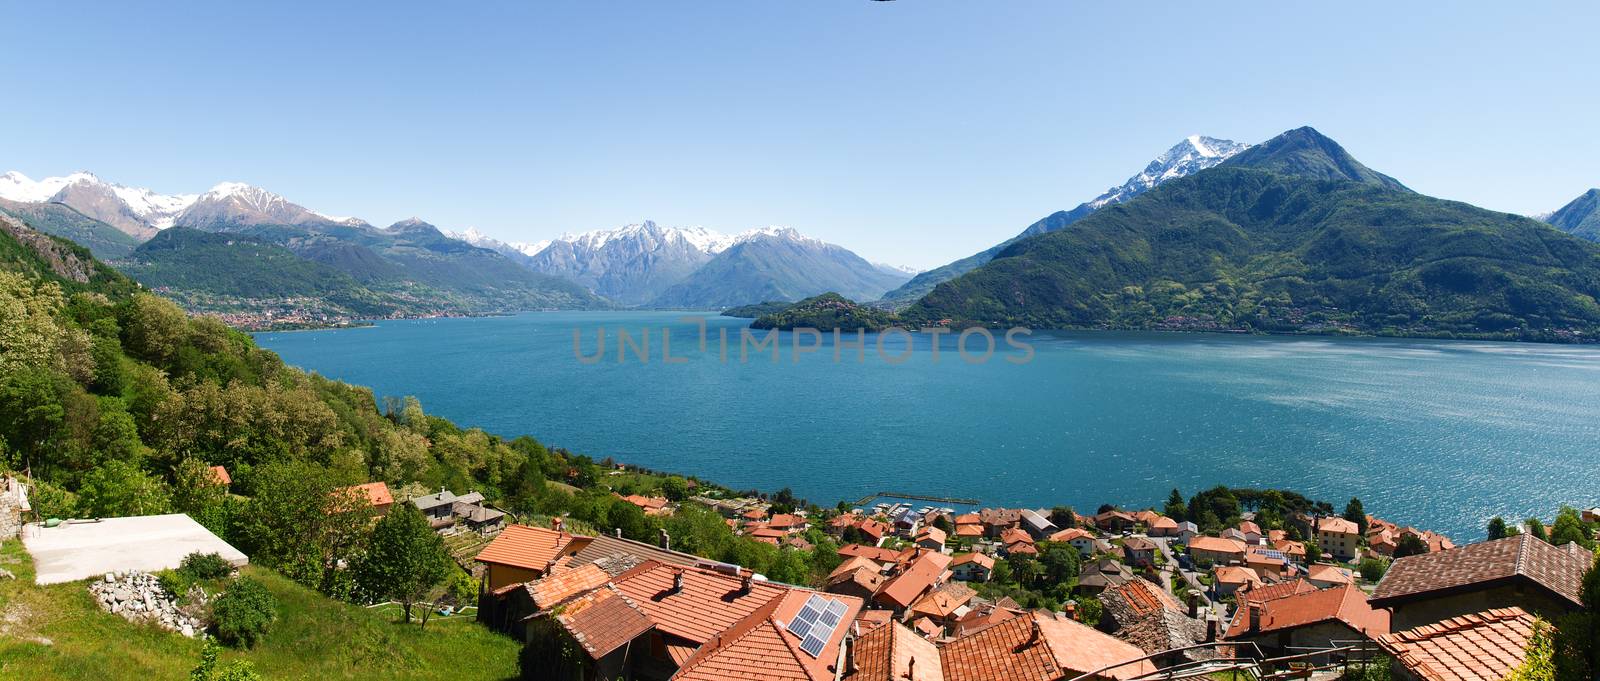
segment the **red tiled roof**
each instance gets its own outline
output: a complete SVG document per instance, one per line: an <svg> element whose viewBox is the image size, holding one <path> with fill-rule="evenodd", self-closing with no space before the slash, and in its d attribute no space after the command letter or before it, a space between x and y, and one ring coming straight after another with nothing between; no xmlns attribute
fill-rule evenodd
<svg viewBox="0 0 1600 681"><path fill-rule="evenodd" d="M612 587L595 590L570 603L556 616L557 620L590 655L594 659L599 659L652 628L650 619L623 595Z"/></svg>
<svg viewBox="0 0 1600 681"><path fill-rule="evenodd" d="M940 650L945 681L1052 681L1098 671L1111 665L1144 657L1145 653L1137 647L1063 617L1031 612L1024 616L1006 620L944 644ZM1147 659L1101 672L1103 676L1116 679L1127 679L1154 672L1155 668Z"/></svg>
<svg viewBox="0 0 1600 681"><path fill-rule="evenodd" d="M1465 590L1518 579L1530 582L1574 604L1580 604L1579 591L1583 575L1592 564L1593 555L1582 551L1574 552L1553 546L1528 534L1473 544L1451 550L1404 557L1395 561L1385 574L1372 597L1375 604L1387 605L1438 592Z"/></svg>
<svg viewBox="0 0 1600 681"><path fill-rule="evenodd" d="M1523 610L1515 607L1488 611L1445 620L1435 624L1382 636L1377 643L1406 669L1424 681L1498 681L1523 662L1533 630L1534 617Z"/></svg>
<svg viewBox="0 0 1600 681"><path fill-rule="evenodd" d="M1146 615L1160 610L1179 611L1183 609L1171 595L1144 579L1133 579L1121 585L1109 587L1107 592L1114 592L1127 602L1130 609L1137 615Z"/></svg>
<svg viewBox="0 0 1600 681"><path fill-rule="evenodd" d="M1357 524L1341 517L1334 516L1319 518L1316 525L1319 532L1329 532L1349 534L1359 534L1359 528Z"/></svg>
<svg viewBox="0 0 1600 681"><path fill-rule="evenodd" d="M1261 602L1317 590L1315 586L1303 579L1296 579L1269 585L1258 585L1238 592L1240 598L1247 602Z"/></svg>
<svg viewBox="0 0 1600 681"><path fill-rule="evenodd" d="M805 519L793 514L774 514L768 522L768 526L783 529L798 527L806 523Z"/></svg>
<svg viewBox="0 0 1600 681"><path fill-rule="evenodd" d="M1150 529L1175 529L1177 526L1177 521L1169 517L1163 516L1159 516L1150 522Z"/></svg>
<svg viewBox="0 0 1600 681"><path fill-rule="evenodd" d="M1334 565L1318 563L1307 567L1307 577L1315 581L1344 584L1351 584L1355 581L1348 570Z"/></svg>
<svg viewBox="0 0 1600 681"><path fill-rule="evenodd" d="M943 681L939 652L935 645L899 623L889 623L863 634L855 641L852 656L854 671L843 675L843 681L903 681L912 676L914 659L914 677L920 681Z"/></svg>
<svg viewBox="0 0 1600 681"><path fill-rule="evenodd" d="M1058 542L1069 542L1075 539L1084 538L1093 538L1093 534L1080 528L1069 528L1050 535L1047 541Z"/></svg>
<svg viewBox="0 0 1600 681"><path fill-rule="evenodd" d="M852 556L843 561L835 569L830 572L828 578L831 579L839 575L846 574L860 568L866 568L878 572L882 570L882 566L876 562L864 557L858 556Z"/></svg>
<svg viewBox="0 0 1600 681"><path fill-rule="evenodd" d="M813 657L799 649L799 639L786 631L783 624L795 616L814 592L790 588L710 640L673 675L674 681L723 681L755 679L778 681L830 681L836 677L830 667L836 662L839 645L850 628L842 626L836 628L820 656ZM861 600L846 596L827 596L848 605L844 618L853 618L860 609Z"/></svg>
<svg viewBox="0 0 1600 681"><path fill-rule="evenodd" d="M524 584L527 591L536 606L541 610L546 610L570 598L605 585L610 579L610 575L594 564L588 564L572 569L564 570Z"/></svg>
<svg viewBox="0 0 1600 681"><path fill-rule="evenodd" d="M1031 541L1026 541L1018 540L1007 545L1006 550L1008 554L1038 554L1038 550Z"/></svg>
<svg viewBox="0 0 1600 681"><path fill-rule="evenodd" d="M566 533L548 529L522 525L508 525L475 557L478 562L542 571L574 541L574 536Z"/></svg>
<svg viewBox="0 0 1600 681"><path fill-rule="evenodd" d="M951 558L941 553L930 551L926 551L913 560L905 570L884 585L875 597L898 608L908 607L925 591L933 586L950 564Z"/></svg>
<svg viewBox="0 0 1600 681"><path fill-rule="evenodd" d="M971 588L959 582L947 582L935 590L929 592L916 601L910 608L911 612L918 615L924 615L943 620L953 614L956 610L970 602L976 594Z"/></svg>
<svg viewBox="0 0 1600 681"><path fill-rule="evenodd" d="M1243 553L1246 547L1242 543L1235 540L1208 536L1196 536L1189 540L1188 546L1190 550L1208 551L1215 553Z"/></svg>
<svg viewBox="0 0 1600 681"><path fill-rule="evenodd" d="M378 507L393 504L392 494L384 481L377 481L354 486L347 489L358 490L364 493L371 506Z"/></svg>
<svg viewBox="0 0 1600 681"><path fill-rule="evenodd" d="M1350 584L1338 587L1302 593L1260 602L1261 612L1259 628L1251 629L1249 607L1239 607L1227 632L1227 638L1236 638L1292 629L1327 621L1336 620L1372 638L1388 633L1389 611L1372 608L1368 603L1365 593Z"/></svg>
<svg viewBox="0 0 1600 681"><path fill-rule="evenodd" d="M898 561L900 552L892 549L858 544L848 544L839 548L837 552L840 556L846 557L861 556L882 563L892 563Z"/></svg>
<svg viewBox="0 0 1600 681"><path fill-rule="evenodd" d="M208 467L214 480L219 484L226 486L231 484L231 477L225 467L220 465L216 465Z"/></svg>
<svg viewBox="0 0 1600 681"><path fill-rule="evenodd" d="M954 523L958 525L967 524L981 524L981 519L979 514L975 513L969 513L958 515L954 518Z"/></svg>
<svg viewBox="0 0 1600 681"><path fill-rule="evenodd" d="M955 528L955 534L959 537L981 537L984 533L983 526L978 524L958 524Z"/></svg>
<svg viewBox="0 0 1600 681"><path fill-rule="evenodd" d="M1237 527L1239 531L1245 534L1252 534L1261 535L1261 527L1252 521L1241 521Z"/></svg>
<svg viewBox="0 0 1600 681"><path fill-rule="evenodd" d="M925 541L931 541L938 544L944 544L947 538L946 532L936 527L930 526L924 526L917 534L914 541L918 543Z"/></svg>
<svg viewBox="0 0 1600 681"><path fill-rule="evenodd" d="M1255 570L1247 567L1233 566L1218 566L1213 569L1213 575L1216 582L1220 584L1260 584L1261 580Z"/></svg>
<svg viewBox="0 0 1600 681"><path fill-rule="evenodd" d="M1028 533L1020 528L1010 528L1003 531L999 537L1001 542L1007 544L1022 542L1032 543L1033 539Z"/></svg>
<svg viewBox="0 0 1600 681"><path fill-rule="evenodd" d="M954 556L951 565L952 567L962 565L969 563L974 563L988 569L992 569L994 565L994 559L986 554L975 552L965 553Z"/></svg>
<svg viewBox="0 0 1600 681"><path fill-rule="evenodd" d="M698 643L706 642L770 601L781 596L788 589L762 581L753 581L749 592L742 591L741 578L705 569L668 565L652 561L643 564L615 578L615 586L635 603L661 631ZM674 577L681 572L684 577L682 590L674 590Z"/></svg>

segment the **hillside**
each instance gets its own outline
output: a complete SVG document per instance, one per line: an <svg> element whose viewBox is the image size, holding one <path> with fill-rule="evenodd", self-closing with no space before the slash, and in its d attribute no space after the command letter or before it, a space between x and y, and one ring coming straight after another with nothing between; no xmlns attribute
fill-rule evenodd
<svg viewBox="0 0 1600 681"><path fill-rule="evenodd" d="M1545 221L1563 231L1591 241L1600 241L1600 189L1591 189L1545 218Z"/></svg>
<svg viewBox="0 0 1600 681"><path fill-rule="evenodd" d="M752 322L751 327L757 329L773 329L792 330L796 328L809 328L823 330L839 329L846 332L859 329L871 332L880 331L896 324L894 314L878 309L860 305L835 293L827 293L805 299L778 311L762 315Z"/></svg>
<svg viewBox="0 0 1600 681"><path fill-rule="evenodd" d="M681 282L668 288L650 303L650 307L718 309L760 301L795 301L832 290L856 300L873 300L910 278L908 274L888 271L872 264L845 248L801 236L792 229L776 229L745 235L736 243L723 250Z"/></svg>
<svg viewBox="0 0 1600 681"><path fill-rule="evenodd" d="M0 214L0 272L14 272L29 278L54 283L69 292L91 291L112 295L126 295L135 289L136 285L124 275L94 258L87 249L69 240L33 229L24 221L10 215Z"/></svg>
<svg viewBox="0 0 1600 681"><path fill-rule="evenodd" d="M1529 219L1419 195L1354 161L1335 142L1302 128L1239 155L1218 167L1167 183L1130 202L1099 211L1071 228L1014 243L985 266L937 288L905 314L923 321L1068 328L1178 329L1459 336L1560 340L1593 339L1600 328L1600 248ZM1312 177L1282 173L1305 171Z"/></svg>
<svg viewBox="0 0 1600 681"><path fill-rule="evenodd" d="M450 678L496 680L516 677L518 642L484 629L469 620L435 620L426 629L398 623L378 612L326 598L265 568L252 566L244 573L263 582L279 601L279 619L262 642L251 651L224 651L222 660L248 659L265 679L389 678L396 679L437 679L445 669ZM126 678L181 679L199 662L202 643L150 627L138 627L100 609L81 582L40 587L33 584L32 562L17 541L0 546L0 565L18 576L0 584L0 677L17 681Z"/></svg>
<svg viewBox="0 0 1600 681"><path fill-rule="evenodd" d="M16 202L0 199L0 211L24 220L37 230L71 240L89 249L99 259L117 259L127 256L138 244L139 240L110 225L90 217L64 204Z"/></svg>
<svg viewBox="0 0 1600 681"><path fill-rule="evenodd" d="M1186 176L1218 164L1249 147L1245 144L1198 135L1194 135L1173 146L1153 160L1139 173L1131 177L1121 185L1109 189L1095 198L1066 211L1058 211L1033 223L1016 236L976 254L918 274L898 288L887 293L873 305L894 309L901 309L917 301L939 284L967 273L990 261L1008 246L1029 237L1065 228L1101 208L1130 200L1166 181Z"/></svg>
<svg viewBox="0 0 1600 681"><path fill-rule="evenodd" d="M210 233L179 227L162 231L133 251L121 269L149 287L207 291L217 295L255 298L323 295L355 288L356 284L350 277L332 268L300 257L287 249L250 236Z"/></svg>

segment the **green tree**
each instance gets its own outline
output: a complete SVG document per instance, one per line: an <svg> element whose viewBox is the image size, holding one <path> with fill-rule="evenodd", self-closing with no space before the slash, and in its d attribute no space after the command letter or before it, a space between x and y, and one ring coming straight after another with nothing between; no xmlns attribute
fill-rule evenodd
<svg viewBox="0 0 1600 681"><path fill-rule="evenodd" d="M1554 652L1549 623L1541 618L1535 620L1523 661L1505 677L1505 681L1555 681L1557 674Z"/></svg>
<svg viewBox="0 0 1600 681"><path fill-rule="evenodd" d="M241 548L256 561L277 568L296 581L331 595L348 596L348 581L340 568L358 557L370 531L371 509L359 495L343 489L325 468L305 461L257 466L252 472L253 496L237 515L235 535Z"/></svg>
<svg viewBox="0 0 1600 681"><path fill-rule="evenodd" d="M1541 540L1548 541L1549 538L1545 527L1541 520L1531 517L1525 521L1525 526L1529 534Z"/></svg>
<svg viewBox="0 0 1600 681"><path fill-rule="evenodd" d="M1188 507L1179 489L1173 488L1170 493L1167 501L1163 510L1163 514L1178 522L1185 522L1188 518Z"/></svg>
<svg viewBox="0 0 1600 681"><path fill-rule="evenodd" d="M1491 540L1501 539L1509 536L1506 523L1503 518L1499 516L1495 516L1488 522L1487 529L1487 540Z"/></svg>
<svg viewBox="0 0 1600 681"><path fill-rule="evenodd" d="M1049 516L1049 520L1060 529L1066 529L1073 528L1077 526L1076 514L1071 506L1056 506L1051 509Z"/></svg>
<svg viewBox="0 0 1600 681"><path fill-rule="evenodd" d="M1584 525L1578 512L1570 507L1564 507L1560 512L1550 530L1549 541L1556 546L1560 546L1570 543L1576 543L1588 549L1594 549L1594 544L1591 540L1588 528Z"/></svg>
<svg viewBox="0 0 1600 681"><path fill-rule="evenodd" d="M1417 536L1413 534L1406 534L1401 536L1394 551L1393 556L1397 559L1409 556L1425 554L1429 552L1429 546Z"/></svg>
<svg viewBox="0 0 1600 681"><path fill-rule="evenodd" d="M163 482L141 471L136 464L124 461L112 460L85 475L79 494L80 507L86 515L96 517L115 517L159 514L169 512L171 504L171 496Z"/></svg>
<svg viewBox="0 0 1600 681"><path fill-rule="evenodd" d="M251 661L239 659L219 664L218 656L220 649L215 640L207 639L202 650L202 662L190 672L189 681L261 681L261 677L254 669Z"/></svg>
<svg viewBox="0 0 1600 681"><path fill-rule="evenodd" d="M204 461L193 457L182 460L173 470L172 505L174 510L186 514L220 536L228 536L228 506L229 500L227 488Z"/></svg>
<svg viewBox="0 0 1600 681"><path fill-rule="evenodd" d="M1041 577L1049 585L1066 584L1078 577L1080 568L1080 555L1077 549L1066 543L1050 542L1042 542L1037 545L1039 551L1038 562L1042 569Z"/></svg>
<svg viewBox="0 0 1600 681"><path fill-rule="evenodd" d="M666 498L672 501L682 501L688 497L688 485L686 480L679 476L669 476L661 482L661 491Z"/></svg>
<svg viewBox="0 0 1600 681"><path fill-rule="evenodd" d="M442 539L430 526L423 514L413 504L396 504L375 526L367 553L359 560L356 569L357 582L368 595L395 600L401 604L406 622L411 622L413 605L425 598L432 589L445 579L452 567Z"/></svg>
<svg viewBox="0 0 1600 681"><path fill-rule="evenodd" d="M1347 504L1342 515L1344 519L1356 524L1360 533L1364 536L1368 528L1368 523L1362 502L1358 498L1352 497Z"/></svg>
<svg viewBox="0 0 1600 681"><path fill-rule="evenodd" d="M249 648L254 647L266 633L277 617L277 600L262 583L249 577L240 577L232 582L224 593L213 604L212 610L217 636L223 643L234 647Z"/></svg>
<svg viewBox="0 0 1600 681"><path fill-rule="evenodd" d="M1370 582L1378 582L1386 571L1388 565L1385 561L1374 558L1368 558L1361 561L1359 567L1359 571L1363 580Z"/></svg>

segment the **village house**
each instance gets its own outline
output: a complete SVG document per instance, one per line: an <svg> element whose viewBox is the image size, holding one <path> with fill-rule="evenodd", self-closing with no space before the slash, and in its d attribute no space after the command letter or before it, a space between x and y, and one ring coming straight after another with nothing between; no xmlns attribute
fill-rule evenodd
<svg viewBox="0 0 1600 681"><path fill-rule="evenodd" d="M882 573L883 567L872 560L858 556L846 560L831 572L825 581L825 592L854 596L860 598L865 602L869 602L881 587L886 578Z"/></svg>
<svg viewBox="0 0 1600 681"><path fill-rule="evenodd" d="M1290 573L1292 569L1285 558L1278 554L1257 548L1251 547L1246 554L1244 566L1253 569L1265 582L1276 582L1285 579Z"/></svg>
<svg viewBox="0 0 1600 681"><path fill-rule="evenodd" d="M789 533L804 532L809 526L806 517L797 514L775 514L765 523L769 527Z"/></svg>
<svg viewBox="0 0 1600 681"><path fill-rule="evenodd" d="M1119 510L1110 510L1094 516L1094 525L1103 531L1115 534L1132 532L1137 524L1137 520L1130 514Z"/></svg>
<svg viewBox="0 0 1600 681"><path fill-rule="evenodd" d="M1315 536L1322 554L1343 561L1349 561L1356 557L1360 547L1362 537L1357 524L1340 516L1317 518Z"/></svg>
<svg viewBox="0 0 1600 681"><path fill-rule="evenodd" d="M988 582L991 577L995 562L993 558L980 552L973 552L954 555L950 567L954 579L969 581Z"/></svg>
<svg viewBox="0 0 1600 681"><path fill-rule="evenodd" d="M984 527L985 536L993 538L998 537L1006 530L1018 527L1021 521L1021 511L1014 509L986 509L979 510L980 521Z"/></svg>
<svg viewBox="0 0 1600 681"><path fill-rule="evenodd" d="M1151 654L1183 648L1205 641L1207 634L1207 622L1199 617L1198 594L1192 594L1188 606L1180 605L1174 597L1161 588L1144 579L1134 579L1120 586L1108 588L1098 596L1104 611L1096 627ZM1160 668L1214 657L1214 650L1201 648L1156 658L1152 661Z"/></svg>
<svg viewBox="0 0 1600 681"><path fill-rule="evenodd" d="M904 567L889 579L874 596L874 603L901 615L927 592L943 582L948 576L947 570L952 560L950 556L934 551L921 551L912 559L904 563Z"/></svg>
<svg viewBox="0 0 1600 681"><path fill-rule="evenodd" d="M1595 507L1582 512L1582 520L1586 523L1600 523L1600 507Z"/></svg>
<svg viewBox="0 0 1600 681"><path fill-rule="evenodd" d="M959 539L975 540L984 536L984 525L978 513L958 514L954 519L955 536Z"/></svg>
<svg viewBox="0 0 1600 681"><path fill-rule="evenodd" d="M1225 565L1231 562L1242 563L1245 557L1246 546L1239 541L1207 536L1194 536L1187 544L1190 557L1195 564L1202 567L1219 564Z"/></svg>
<svg viewBox="0 0 1600 681"><path fill-rule="evenodd" d="M1468 616L1451 618L1432 625L1387 634L1376 639L1380 648L1394 660L1390 673L1396 681L1502 681L1524 661L1532 636L1535 617L1523 610L1514 607L1488 610Z"/></svg>
<svg viewBox="0 0 1600 681"><path fill-rule="evenodd" d="M1139 648L1081 624L1064 615L1029 612L959 637L940 646L943 681L1059 681L1098 671L1101 678L1118 680L1135 678L1157 671Z"/></svg>
<svg viewBox="0 0 1600 681"><path fill-rule="evenodd" d="M1307 567L1306 580L1318 588L1328 588L1356 584L1355 574L1347 568L1324 563L1317 563Z"/></svg>
<svg viewBox="0 0 1600 681"><path fill-rule="evenodd" d="M1371 597L1372 606L1392 611L1395 630L1411 629L1491 609L1518 607L1534 615L1554 619L1581 607L1580 590L1583 576L1593 562L1593 554L1573 543L1559 548L1526 533L1511 537L1467 545L1453 550L1397 558L1385 574Z"/></svg>
<svg viewBox="0 0 1600 681"><path fill-rule="evenodd" d="M1058 532L1050 536L1049 541L1060 543L1067 543L1077 549L1082 557L1088 557L1094 555L1097 550L1096 538L1091 532L1078 528L1070 528Z"/></svg>
<svg viewBox="0 0 1600 681"><path fill-rule="evenodd" d="M836 553L846 560L853 557L864 557L879 563L896 563L901 552L888 548L858 544L847 544L840 547Z"/></svg>
<svg viewBox="0 0 1600 681"><path fill-rule="evenodd" d="M1248 520L1244 520L1235 528L1239 532L1243 541L1249 545L1259 545L1263 538L1262 530L1255 522Z"/></svg>
<svg viewBox="0 0 1600 681"><path fill-rule="evenodd" d="M1077 589L1081 593L1092 595L1100 593L1106 589L1122 585L1138 578L1126 566L1107 556L1083 566L1080 570L1079 580Z"/></svg>
<svg viewBox="0 0 1600 681"><path fill-rule="evenodd" d="M1225 640L1252 642L1268 656L1283 655L1311 648L1331 648L1365 639L1376 639L1390 631L1389 612L1369 606L1365 593L1353 586L1346 585L1341 587L1305 592L1261 601L1249 600L1237 610L1227 629Z"/></svg>
<svg viewBox="0 0 1600 681"><path fill-rule="evenodd" d="M1002 546L1002 554L1007 555L1018 554L1037 555L1038 551L1030 534L1020 528L1014 527L1003 531L999 539Z"/></svg>
<svg viewBox="0 0 1600 681"><path fill-rule="evenodd" d="M1036 540L1043 540L1060 529L1048 519L1047 514L1039 511L1025 509L1020 512L1020 526Z"/></svg>
<svg viewBox="0 0 1600 681"><path fill-rule="evenodd" d="M525 678L639 679L645 681L709 681L758 668L769 678L823 681L837 678L836 668L851 623L864 605L859 599L757 581L748 571L732 569L725 571L662 564L650 561L614 578L611 582L534 617L527 625Z"/></svg>
<svg viewBox="0 0 1600 681"><path fill-rule="evenodd" d="M1251 568L1234 565L1221 565L1213 568L1211 572L1215 599L1221 599L1233 595L1237 591L1256 588L1262 586L1263 582L1259 575Z"/></svg>
<svg viewBox="0 0 1600 681"><path fill-rule="evenodd" d="M208 470L212 480L216 484L226 488L230 487L232 482L231 477L226 468L220 465L212 465Z"/></svg>
<svg viewBox="0 0 1600 681"><path fill-rule="evenodd" d="M342 488L356 493L357 498L364 500L370 505L376 515L386 515L393 505L393 497L386 483L382 481L378 481Z"/></svg>
<svg viewBox="0 0 1600 681"><path fill-rule="evenodd" d="M1179 533L1179 525L1177 521L1165 516L1158 516L1151 521L1148 527L1148 535L1152 537L1161 537L1168 538L1177 537Z"/></svg>
<svg viewBox="0 0 1600 681"><path fill-rule="evenodd" d="M1241 544L1249 545L1250 543L1244 533L1240 530L1236 528L1225 528L1219 534L1221 538L1237 542Z"/></svg>
<svg viewBox="0 0 1600 681"><path fill-rule="evenodd" d="M1195 537L1200 535L1199 529L1196 523L1188 521L1178 523L1176 539L1179 543L1187 544Z"/></svg>
<svg viewBox="0 0 1600 681"><path fill-rule="evenodd" d="M947 537L944 531L936 527L930 526L926 526L919 530L913 539L913 543L919 547L935 551L943 551Z"/></svg>
<svg viewBox="0 0 1600 681"><path fill-rule="evenodd" d="M1136 567L1153 567L1155 563L1155 558L1158 548L1155 542L1147 538L1134 536L1122 541L1122 548L1126 563Z"/></svg>
<svg viewBox="0 0 1600 681"><path fill-rule="evenodd" d="M671 515L669 500L664 497L649 497L636 494L624 495L616 495L621 499L639 508L648 516L656 516Z"/></svg>
<svg viewBox="0 0 1600 681"><path fill-rule="evenodd" d="M905 616L913 620L926 620L937 628L933 634L942 637L946 627L951 626L969 610L968 605L977 594L973 589L960 581L945 581L932 588L910 606Z"/></svg>

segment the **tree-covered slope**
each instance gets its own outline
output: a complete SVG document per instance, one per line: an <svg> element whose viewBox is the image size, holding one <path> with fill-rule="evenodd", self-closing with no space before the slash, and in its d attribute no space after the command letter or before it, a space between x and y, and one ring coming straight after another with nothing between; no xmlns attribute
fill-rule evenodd
<svg viewBox="0 0 1600 681"><path fill-rule="evenodd" d="M897 323L892 313L879 309L860 305L836 293L827 293L805 299L778 311L761 315L752 322L751 328L792 330L796 328L809 328L823 330L840 329L846 331L858 330L880 331Z"/></svg>
<svg viewBox="0 0 1600 681"><path fill-rule="evenodd" d="M68 239L88 248L98 259L119 259L129 254L139 244L139 240L110 225L85 215L65 204L18 202L0 199L0 212L8 213L25 221L37 230Z"/></svg>
<svg viewBox="0 0 1600 681"><path fill-rule="evenodd" d="M1281 134L1262 144L1242 151L1226 161L1223 165L1254 168L1299 177L1312 179L1352 181L1396 190L1411 191L1401 183L1360 163L1339 144L1310 127L1301 127Z"/></svg>
<svg viewBox="0 0 1600 681"><path fill-rule="evenodd" d="M217 295L253 298L273 298L322 295L354 289L358 285L350 277L328 266L305 259L285 248L250 236L206 232L175 226L161 232L132 252L122 269L149 287L204 291Z"/></svg>
<svg viewBox="0 0 1600 681"><path fill-rule="evenodd" d="M1600 328L1600 248L1529 219L1418 195L1352 161L1330 140L1310 140L1303 129L1240 155L1216 168L1166 184L1128 203L1101 210L1073 227L1016 243L983 267L937 288L905 313L920 321L1086 328L1245 329L1290 332L1348 332L1529 338L1592 338ZM1341 179L1325 179L1333 168ZM1304 170L1313 177L1284 174Z"/></svg>
<svg viewBox="0 0 1600 681"><path fill-rule="evenodd" d="M668 288L651 303L650 307L718 309L760 301L794 301L834 290L853 299L872 301L909 278L875 266L845 248L798 236L789 229L771 234L758 234L745 238L721 252L682 281Z"/></svg>
<svg viewBox="0 0 1600 681"><path fill-rule="evenodd" d="M1563 231L1591 241L1600 241L1600 189L1590 189L1579 197L1547 217L1545 221Z"/></svg>
<svg viewBox="0 0 1600 681"><path fill-rule="evenodd" d="M1094 208L1085 203L1069 211L1058 211L1032 224L1020 234L981 252L915 275L911 280L884 295L875 305L890 308L903 308L931 292L938 284L948 281L980 267L990 261L1009 246L1031 236L1063 229L1093 212Z"/></svg>

